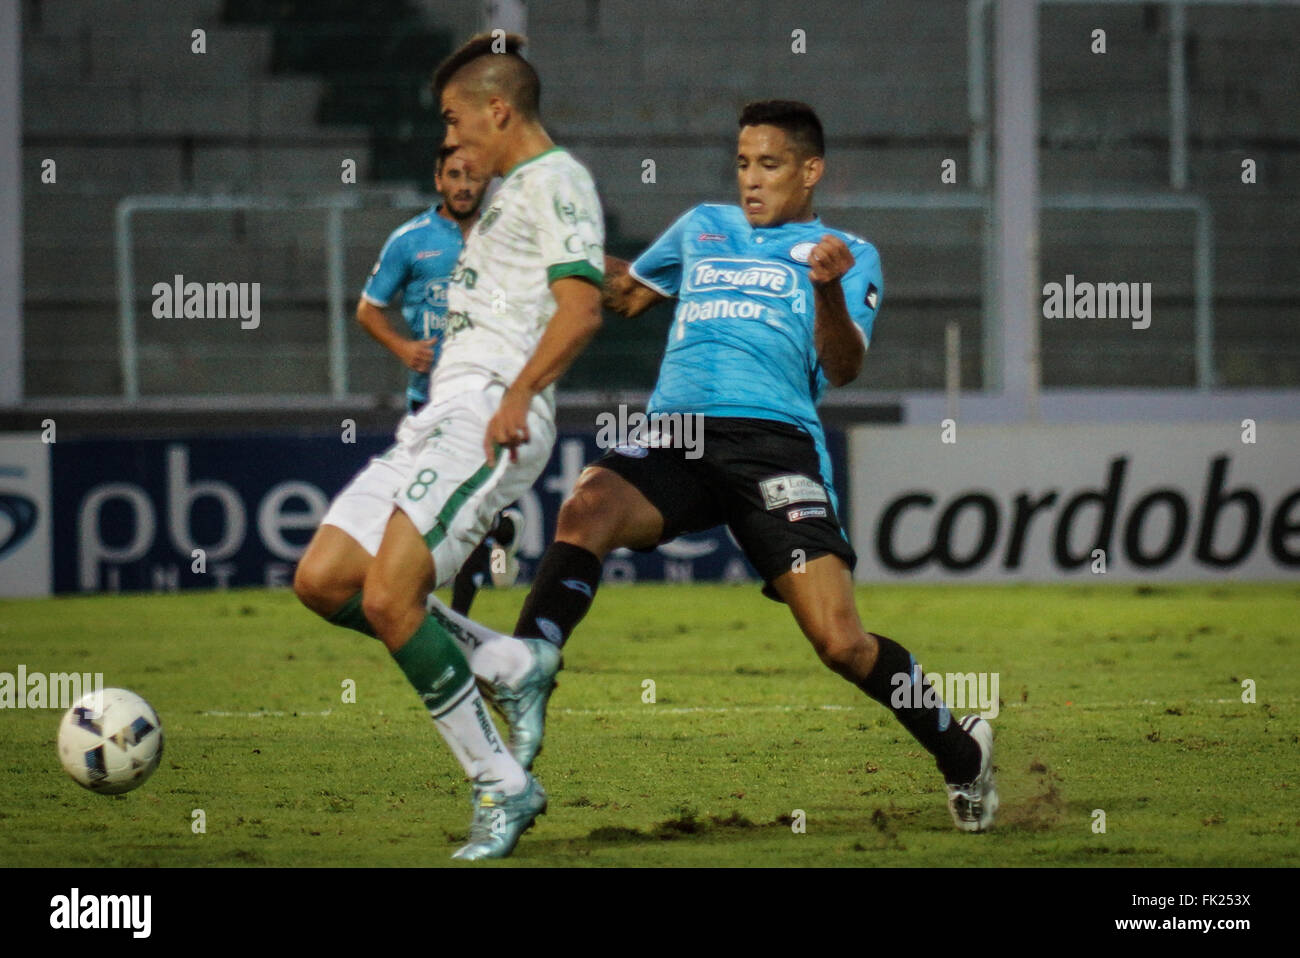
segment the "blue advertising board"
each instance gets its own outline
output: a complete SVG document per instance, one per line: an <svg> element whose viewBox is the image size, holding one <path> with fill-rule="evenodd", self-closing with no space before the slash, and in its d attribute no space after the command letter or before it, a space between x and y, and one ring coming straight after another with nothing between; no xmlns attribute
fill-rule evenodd
<svg viewBox="0 0 1300 958"><path fill-rule="evenodd" d="M346 444L337 436L258 436L223 438L115 439L63 441L51 446L52 556L53 590L59 593L289 585L296 563L330 501L367 460L391 444L390 434L362 434ZM620 549L605 561L606 580L747 580L755 575L726 529L722 528L683 537L646 554ZM542 476L520 502L527 523L519 548L522 582L527 580L553 534L559 507L585 465L601 455L594 433L562 433ZM847 506L844 434L828 434L841 506Z"/></svg>

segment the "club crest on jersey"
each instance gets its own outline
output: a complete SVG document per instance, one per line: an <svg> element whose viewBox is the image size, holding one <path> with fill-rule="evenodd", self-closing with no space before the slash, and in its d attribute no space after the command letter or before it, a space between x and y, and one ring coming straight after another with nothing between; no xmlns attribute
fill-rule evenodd
<svg viewBox="0 0 1300 958"><path fill-rule="evenodd" d="M482 234L487 232L501 216L502 210L500 206L494 206L487 211L480 219L477 225L478 232Z"/></svg>
<svg viewBox="0 0 1300 958"><path fill-rule="evenodd" d="M762 480L757 484L763 496L765 509L771 510L800 502L829 502L828 497L822 485L809 477L796 474L791 474Z"/></svg>
<svg viewBox="0 0 1300 958"><path fill-rule="evenodd" d="M777 297L789 297L797 288L797 279L793 268L783 263L769 260L718 258L705 258L694 264L687 276L683 292L689 294L735 291L753 295Z"/></svg>
<svg viewBox="0 0 1300 958"><path fill-rule="evenodd" d="M553 207L557 217L564 223L575 226L582 222L595 223L596 219L587 208L580 208L573 202L563 198L558 194L553 194Z"/></svg>
<svg viewBox="0 0 1300 958"><path fill-rule="evenodd" d="M793 246L789 251L789 256L797 262L806 264L809 260L810 255L815 246L813 242L801 242Z"/></svg>

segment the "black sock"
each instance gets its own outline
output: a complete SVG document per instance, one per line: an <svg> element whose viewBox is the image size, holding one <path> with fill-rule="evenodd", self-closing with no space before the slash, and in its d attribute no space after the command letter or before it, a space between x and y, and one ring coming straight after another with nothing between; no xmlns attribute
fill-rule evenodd
<svg viewBox="0 0 1300 958"><path fill-rule="evenodd" d="M561 647L589 609L600 580L602 561L586 549L563 542L555 542L547 550L542 559L514 631L517 637L543 638Z"/></svg>
<svg viewBox="0 0 1300 958"><path fill-rule="evenodd" d="M498 515L496 523L489 533L500 547L507 549L512 545L516 532L515 525L512 519L503 512Z"/></svg>
<svg viewBox="0 0 1300 958"><path fill-rule="evenodd" d="M922 692L926 691L928 684L911 654L899 644L883 636L875 635L880 648L871 675L857 684L870 697L891 710L902 724L936 759L936 763L947 782L964 784L973 781L978 776L981 760L979 747L972 737L961 728L941 699L937 705L916 705L920 697L913 690L914 685Z"/></svg>
<svg viewBox="0 0 1300 958"><path fill-rule="evenodd" d="M491 574L491 564L492 541L490 537L483 540L471 553L454 580L451 608L461 615L467 615L478 590Z"/></svg>

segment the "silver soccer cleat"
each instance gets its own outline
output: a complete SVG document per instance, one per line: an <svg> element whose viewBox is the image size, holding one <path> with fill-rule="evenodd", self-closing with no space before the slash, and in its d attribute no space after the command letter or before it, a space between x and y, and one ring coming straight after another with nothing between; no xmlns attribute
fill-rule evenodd
<svg viewBox="0 0 1300 958"><path fill-rule="evenodd" d="M468 843L452 854L452 859L469 860L507 857L513 850L522 834L530 828L538 815L546 812L548 801L546 793L534 776L527 775L527 785L521 793L507 795L498 790L478 787L474 789L474 808Z"/></svg>
<svg viewBox="0 0 1300 958"><path fill-rule="evenodd" d="M509 747L512 755L527 771L541 750L547 702L555 686L555 678L562 665L562 658L559 648L547 640L504 636L447 608L431 596L428 605L429 613L450 632L462 649L473 650L484 643L504 639L511 642L522 642L531 654L533 662L523 678L513 685L493 682L480 678L477 683L484 698L504 716L509 728Z"/></svg>
<svg viewBox="0 0 1300 958"><path fill-rule="evenodd" d="M494 686L485 694L502 713L509 726L509 748L513 756L526 770L530 769L542 747L547 703L556 683L556 676L562 665L561 649L545 639L519 638L533 654L533 666L515 686L508 686L503 683Z"/></svg>

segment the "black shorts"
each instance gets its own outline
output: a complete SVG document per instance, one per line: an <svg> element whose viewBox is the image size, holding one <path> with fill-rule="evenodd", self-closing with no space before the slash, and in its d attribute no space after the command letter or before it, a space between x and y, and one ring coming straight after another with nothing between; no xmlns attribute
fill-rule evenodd
<svg viewBox="0 0 1300 958"><path fill-rule="evenodd" d="M705 417L701 445L695 450L625 446L609 451L593 464L613 471L637 488L665 518L661 541L727 524L746 556L764 580L764 594L780 601L771 584L775 578L790 571L799 559L806 561L828 554L839 556L852 570L857 557L845 537L820 473L819 459L812 436L792 424L762 419Z"/></svg>

